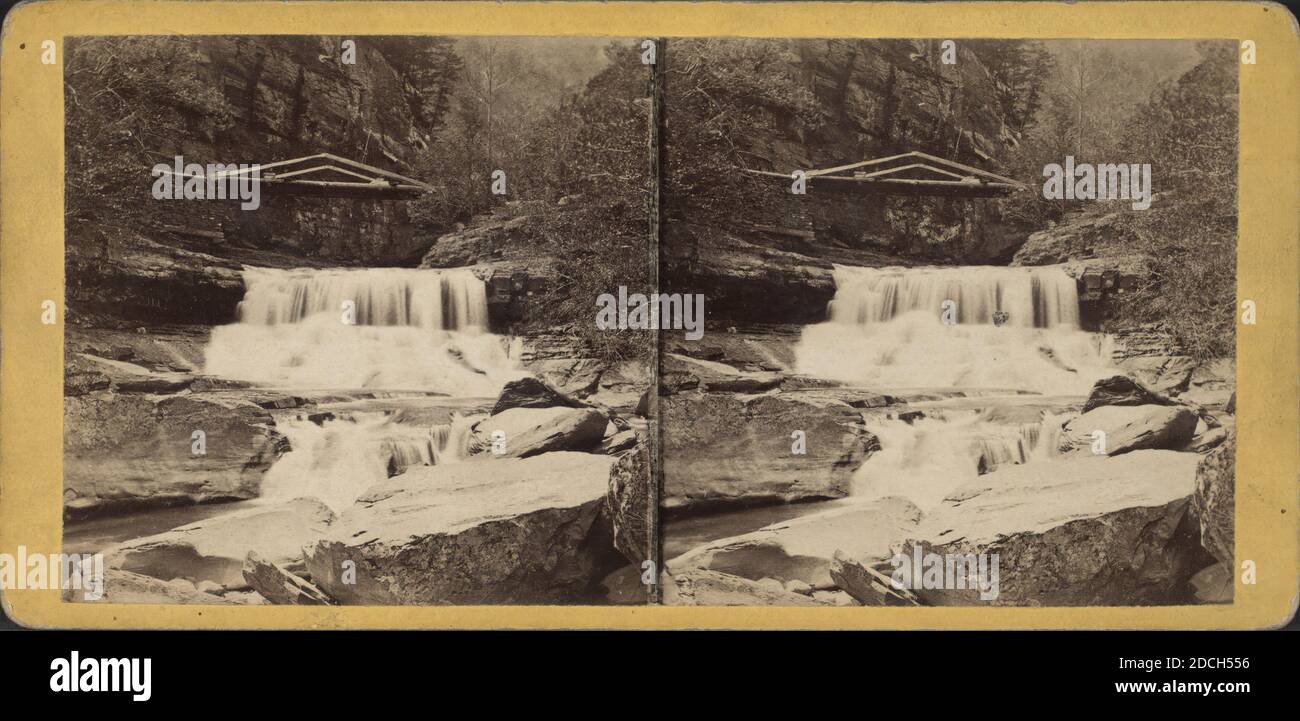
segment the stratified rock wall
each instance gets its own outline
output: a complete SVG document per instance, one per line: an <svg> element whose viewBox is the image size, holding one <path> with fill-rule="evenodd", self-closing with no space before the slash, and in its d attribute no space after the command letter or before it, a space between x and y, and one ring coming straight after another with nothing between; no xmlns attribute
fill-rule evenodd
<svg viewBox="0 0 1300 721"><path fill-rule="evenodd" d="M189 70L220 88L234 119L232 127L207 137L197 133L176 138L173 145L156 149L163 156L183 155L187 162L268 163L326 152L402 174L410 174L410 162L430 140L431 126L414 117L407 99L403 69L396 66L373 44L359 38L355 65L340 62L342 37L286 38L225 36L198 39L200 65ZM428 242L414 237L405 202L264 196L259 210L240 210L234 202L175 202L174 225L202 231L223 232L224 242L278 250L289 254L371 265L406 264L416 260Z"/></svg>
<svg viewBox="0 0 1300 721"><path fill-rule="evenodd" d="M790 180L770 176L761 180L763 201L736 206L724 222L693 206L691 197L673 197L670 189L664 199L669 218L662 243L663 277L672 290L708 292L710 318L742 325L755 322L819 322L834 291L831 264L878 266L928 263L1005 264L1025 238L1003 227L999 210L1000 200L876 195L812 180L805 195L793 195ZM942 65L938 41L908 40L869 41L809 40L800 43L796 71L815 98L820 124L813 130L801 130L777 109L756 106L748 110L771 121L754 123L753 131L732 139L751 169L788 175L795 170L823 169L917 150L995 172L1003 170L1001 161L1019 141L995 102L996 83L974 52L959 45L956 64ZM674 124L673 88L669 88L663 113L670 131ZM665 152L675 153L670 139Z"/></svg>

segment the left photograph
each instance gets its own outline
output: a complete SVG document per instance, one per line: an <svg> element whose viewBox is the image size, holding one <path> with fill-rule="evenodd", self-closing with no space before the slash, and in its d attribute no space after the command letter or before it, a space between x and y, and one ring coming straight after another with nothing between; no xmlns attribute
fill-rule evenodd
<svg viewBox="0 0 1300 721"><path fill-rule="evenodd" d="M598 323L594 299L650 291L655 267L652 75L640 40L608 38L147 36L67 38L65 69L65 228L64 553L102 554L104 589L98 603L382 605L495 604L646 604L653 599L642 579L657 547L649 422L656 337Z"/></svg>

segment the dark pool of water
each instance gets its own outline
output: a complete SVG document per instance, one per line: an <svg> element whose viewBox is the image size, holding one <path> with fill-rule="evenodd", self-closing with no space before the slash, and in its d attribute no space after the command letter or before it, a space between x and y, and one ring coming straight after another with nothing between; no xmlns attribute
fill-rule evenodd
<svg viewBox="0 0 1300 721"><path fill-rule="evenodd" d="M695 547L720 539L752 532L769 525L831 508L838 501L818 501L812 502L758 507L672 519L665 523L662 530L663 558L666 562Z"/></svg>
<svg viewBox="0 0 1300 721"><path fill-rule="evenodd" d="M249 502L226 503L180 506L91 519L77 522L65 522L63 537L64 553L93 553L100 552L117 543L166 531L190 523L214 516L239 510Z"/></svg>

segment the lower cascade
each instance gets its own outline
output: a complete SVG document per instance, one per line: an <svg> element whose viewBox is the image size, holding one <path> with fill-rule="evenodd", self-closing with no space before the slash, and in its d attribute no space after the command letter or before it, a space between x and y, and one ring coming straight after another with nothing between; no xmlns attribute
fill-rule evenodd
<svg viewBox="0 0 1300 721"><path fill-rule="evenodd" d="M882 450L872 455L855 473L851 491L854 497L865 500L893 496L906 497L925 511L934 507L956 488L1004 465L1046 461L1058 456L1057 447L1062 425L1070 416L1042 413L1037 421L1016 423L999 419L995 410L928 412L928 416L911 422L894 419L882 419L869 422L867 427L881 442Z"/></svg>
<svg viewBox="0 0 1300 721"><path fill-rule="evenodd" d="M800 373L851 383L894 389L930 388L1002 389L1073 395L1086 393L1096 380L1111 373L1109 338L1080 329L1076 283L1060 267L1016 268L975 266L935 268L868 268L837 266L835 270L836 291L826 322L806 327L796 350L796 365Z"/></svg>
<svg viewBox="0 0 1300 721"><path fill-rule="evenodd" d="M282 421L276 425L289 441L291 449L269 469L263 481L261 499L284 501L303 496L316 498L340 513L369 487L412 466L458 463L465 454L469 428L480 417L453 415L449 423L425 427L400 423L391 414L358 412L350 416L316 421L301 418Z"/></svg>
<svg viewBox="0 0 1300 721"><path fill-rule="evenodd" d="M497 392L506 381L518 377L506 338L489 333L485 283L468 270L375 269L245 269L246 294L238 309L238 323L214 328L205 353L206 373L271 387L309 389L377 389L429 391L461 396L488 396Z"/></svg>

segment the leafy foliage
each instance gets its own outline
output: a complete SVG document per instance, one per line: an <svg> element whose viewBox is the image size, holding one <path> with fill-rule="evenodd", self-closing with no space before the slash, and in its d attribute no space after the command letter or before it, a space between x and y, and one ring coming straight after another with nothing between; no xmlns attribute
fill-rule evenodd
<svg viewBox="0 0 1300 721"><path fill-rule="evenodd" d="M594 328L595 298L625 285L631 293L648 291L653 263L650 229L653 183L649 165L651 106L648 68L641 63L638 48L623 42L606 46L604 68L584 85L553 98L536 93L535 88L562 86L561 78L509 45L485 40L466 44L468 70L443 131L423 159L421 173L440 182L439 188L415 203L413 215L427 233L437 233L491 209L500 214L527 214L528 222L514 231L508 243L528 247L537 258L552 258L557 283L529 309L524 321L535 326L562 327L585 342L596 356L607 359L646 358L654 336L640 332L613 333ZM491 171L504 170L508 194L501 196L491 194Z"/></svg>
<svg viewBox="0 0 1300 721"><path fill-rule="evenodd" d="M740 172L739 168L762 168L764 161L742 148L741 139L764 135L798 135L812 131L822 123L821 111L811 90L798 74L799 52L798 41L753 42L723 39L673 39L668 53L665 74L665 133L661 141L673 150L666 154L663 183L667 224L690 218L692 232L709 232L703 228L733 225L736 208L751 208L760 213L770 184Z"/></svg>
<svg viewBox="0 0 1300 721"><path fill-rule="evenodd" d="M179 138L195 135L208 138L230 126L232 119L220 91L202 80L194 70L203 59L191 39L162 36L77 38L70 42L65 62L66 156L65 212L70 224L88 220L129 222L148 213L149 170L156 162L168 162L172 157L159 149L173 147Z"/></svg>
<svg viewBox="0 0 1300 721"><path fill-rule="evenodd" d="M1234 44L1208 42L1198 45L1201 61L1175 81L1163 84L1132 116L1130 137L1124 152L1133 157L1149 158L1161 197L1149 210L1121 215L1121 227L1132 236L1140 252L1149 257L1156 283L1140 289L1126 301L1121 311L1134 322L1162 322L1195 357L1231 356L1235 351L1237 192L1237 59Z"/></svg>
<svg viewBox="0 0 1300 721"><path fill-rule="evenodd" d="M536 127L530 146L531 160L548 178L534 192L571 199L567 204L548 203L538 221L538 237L547 254L556 258L560 286L536 308L536 317L552 324L566 324L593 348L597 356L611 359L646 358L654 340L651 333L611 333L594 327L595 300L601 293L616 293L619 286L626 286L630 293L649 292L653 258L649 220L653 211L653 180L649 168L651 116L649 75L635 47L615 43L605 50L611 64L590 81L583 92L564 101L556 114Z"/></svg>

